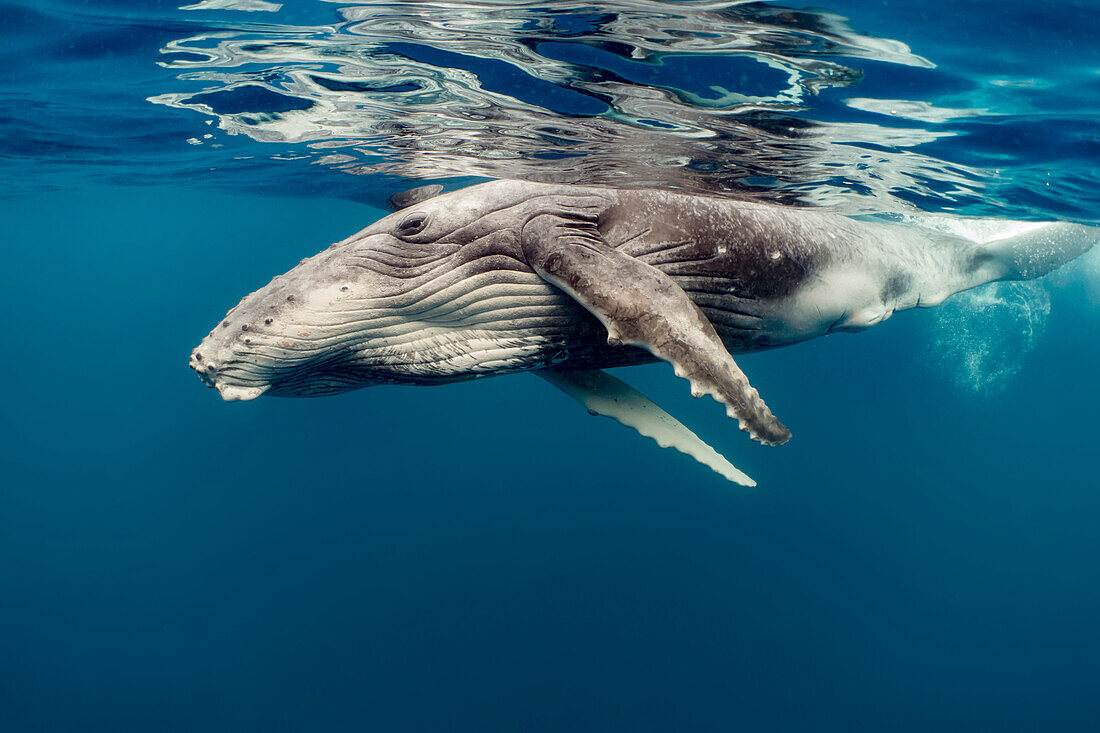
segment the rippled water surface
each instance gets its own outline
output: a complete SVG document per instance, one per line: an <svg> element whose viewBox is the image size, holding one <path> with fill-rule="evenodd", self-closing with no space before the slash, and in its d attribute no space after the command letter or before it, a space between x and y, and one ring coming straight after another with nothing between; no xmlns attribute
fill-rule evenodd
<svg viewBox="0 0 1100 733"><path fill-rule="evenodd" d="M831 9L789 7L781 3L618 0L611 2L380 2L353 4L314 1L206 0L177 9L168 3L53 2L3 5L8 104L0 121L8 167L18 171L19 188L50 185L57 165L69 166L69 173L128 182L173 179L246 189L307 190L372 199L395 178L503 177L718 191L793 203L824 204L852 212L919 208L1029 218L1096 220L1100 46L1090 3L1061 1L1041 10L980 1L947 8L921 2L865 3Z"/></svg>

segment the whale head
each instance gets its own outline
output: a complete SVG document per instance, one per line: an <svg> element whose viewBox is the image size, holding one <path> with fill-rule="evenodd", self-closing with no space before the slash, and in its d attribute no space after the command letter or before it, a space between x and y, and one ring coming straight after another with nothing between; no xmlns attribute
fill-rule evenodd
<svg viewBox="0 0 1100 733"><path fill-rule="evenodd" d="M307 259L239 301L191 354L190 366L226 400L249 400L264 394L283 396L313 396L337 393L383 383L426 384L458 380L515 368L545 347L545 339L512 325L517 307L552 309L567 300L524 263L518 239L522 225L541 210L555 206L554 187L513 181L495 181L415 203L380 220L356 234Z"/></svg>

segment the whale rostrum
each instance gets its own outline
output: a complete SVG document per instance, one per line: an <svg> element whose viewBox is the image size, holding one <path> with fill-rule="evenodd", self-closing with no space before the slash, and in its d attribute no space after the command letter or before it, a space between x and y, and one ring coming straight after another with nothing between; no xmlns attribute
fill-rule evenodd
<svg viewBox="0 0 1100 733"><path fill-rule="evenodd" d="M1038 278L1088 250L1098 240L1096 229L1068 223L1033 223L940 217L909 217L907 221L860 220L822 211L671 192L495 181L445 194L434 185L390 198L394 213L308 259L240 301L191 354L191 367L226 400L248 400L262 395L317 397L380 384L432 385L520 371L535 371L595 413L611 417L666 446L678 449L732 481L748 485L754 482L677 421L634 389L598 370L656 360L667 361L697 396L710 395L755 441L781 445L791 436L754 389L731 355L792 344L833 332L861 330L907 308L936 305L954 293L996 280Z"/></svg>

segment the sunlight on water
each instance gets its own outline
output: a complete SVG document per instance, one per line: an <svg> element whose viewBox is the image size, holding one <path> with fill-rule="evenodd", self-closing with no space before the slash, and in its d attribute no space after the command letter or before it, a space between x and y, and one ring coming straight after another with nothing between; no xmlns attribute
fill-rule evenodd
<svg viewBox="0 0 1100 733"><path fill-rule="evenodd" d="M6 101L0 127L8 185L0 197L59 186L63 179L145 185L165 181L223 189L352 198L378 204L408 181L505 177L722 193L794 204L823 205L851 213L926 211L1017 219L1098 222L1097 173L1100 60L1087 23L1064 26L1043 22L1048 13L1009 15L993 0L933 11L916 0L798 9L771 2L617 0L596 5L574 0L335 3L322 0L180 0L179 5L16 1L3 19L0 63L8 72L0 87ZM1087 20L1092 15L1066 0L1067 8Z"/></svg>
<svg viewBox="0 0 1100 733"><path fill-rule="evenodd" d="M182 6L179 10L232 10L248 12L276 12L281 8L281 4L271 3L264 0L203 0L193 5Z"/></svg>
<svg viewBox="0 0 1100 733"><path fill-rule="evenodd" d="M854 86L864 77L857 60L927 70L936 66L900 41L860 34L836 13L755 3L619 1L593 6L583 2L401 2L339 6L339 22L323 25L239 23L172 41L162 48L162 66L177 73L180 89L153 96L150 101L211 116L223 132L281 146L316 163L357 174L390 173L414 179L459 176L512 177L546 181L673 187L696 191L741 191L776 200L831 205L854 211L909 210L913 202L958 203L979 198L991 173L928 156L916 148L958 134L927 123L983 114L982 110L944 109L922 101L851 99L850 108L892 117L887 125L871 121L811 120L801 115L823 91ZM277 5L251 1L234 4L240 10L276 10ZM230 8L232 3L207 1L187 8Z"/></svg>

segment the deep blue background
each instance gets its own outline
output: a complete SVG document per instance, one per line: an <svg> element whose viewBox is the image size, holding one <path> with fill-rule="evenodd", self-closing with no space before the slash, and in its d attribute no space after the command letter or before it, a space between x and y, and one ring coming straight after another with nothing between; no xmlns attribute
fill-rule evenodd
<svg viewBox="0 0 1100 733"><path fill-rule="evenodd" d="M1095 275L1054 286L1048 329L1005 392L982 396L958 390L929 337L934 311L907 312L874 329L738 359L762 394L796 435L790 445L769 450L750 443L711 402L696 401L662 364L619 372L725 452L762 485L748 491L583 410L534 377L521 375L441 388L377 388L335 398L224 404L186 369L188 352L239 296L380 215L368 206L287 189L282 197L216 193L217 180L167 179L161 187L116 187L56 166L41 189L0 201L2 323L0 432L0 731L672 730L821 731L1092 731L1100 729L1100 498L1097 477L1100 349ZM936 25L906 15L887 28L888 10L868 3L862 28L899 38ZM150 108L145 131L109 129L123 154L137 137L188 127L166 110ZM1027 156L1034 144L998 137L1004 155ZM46 141L27 136L25 160Z"/></svg>
<svg viewBox="0 0 1100 733"><path fill-rule="evenodd" d="M953 388L929 352L928 311L902 314L879 328L742 359L743 366L797 437L779 450L751 445L712 404L692 400L664 366L627 370L625 375L722 447L763 486L746 491L579 408L533 377L522 375L442 388L378 388L336 398L224 404L186 369L186 354L234 297L375 216L355 204L99 187L0 207L9 254L0 281L6 300L0 511L0 716L7 730L436 730L440 729L1091 730L1100 710L1095 690L1100 674L1099 494L1096 487L1097 313L1078 286L1056 290L1049 330L1008 392L996 400L969 396Z"/></svg>

